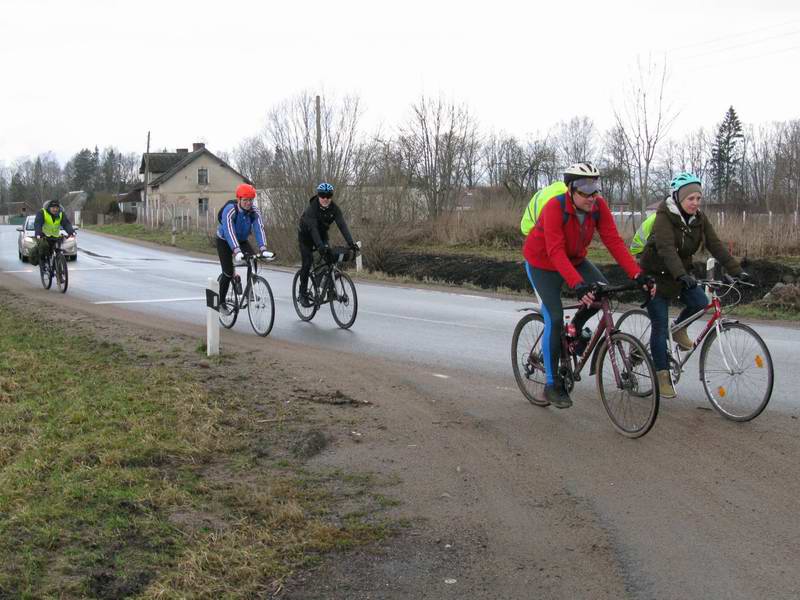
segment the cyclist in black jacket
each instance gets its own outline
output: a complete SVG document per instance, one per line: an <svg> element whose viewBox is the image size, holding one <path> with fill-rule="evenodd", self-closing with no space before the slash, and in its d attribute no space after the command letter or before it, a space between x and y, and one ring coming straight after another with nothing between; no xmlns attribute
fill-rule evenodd
<svg viewBox="0 0 800 600"><path fill-rule="evenodd" d="M335 222L347 243L354 252L358 252L359 248L354 241L340 209L332 200L334 189L333 185L323 182L318 185L317 194L310 199L309 203L300 220L298 231L299 246L302 262L300 273L300 295L299 299L302 305L307 306L313 305L313 301L307 289L308 285L309 273L313 263L313 250L318 250L325 259L329 260L331 256L328 238L328 230L331 224Z"/></svg>

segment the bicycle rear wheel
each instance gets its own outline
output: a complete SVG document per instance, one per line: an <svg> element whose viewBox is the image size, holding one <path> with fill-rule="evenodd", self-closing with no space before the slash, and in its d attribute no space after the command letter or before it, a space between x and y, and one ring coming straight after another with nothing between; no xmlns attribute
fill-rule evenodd
<svg viewBox="0 0 800 600"><path fill-rule="evenodd" d="M52 282L53 276L52 271L50 267L50 258L41 257L39 265L40 275L40 279L43 286L46 290L50 289Z"/></svg>
<svg viewBox="0 0 800 600"><path fill-rule="evenodd" d="M333 318L340 328L347 329L353 325L356 319L358 307L358 300L355 286L351 279L347 274L335 270L333 277L333 282L331 288L332 297L330 303L330 307Z"/></svg>
<svg viewBox="0 0 800 600"><path fill-rule="evenodd" d="M315 315L319 308L315 301L311 306L303 306L300 301L300 295L299 282L300 274L298 270L294 277L292 287L292 297L295 310L299 318L303 321L310 321ZM309 285L311 285L313 298L316 298L317 294L316 286L313 282L313 279L309 275Z"/></svg>
<svg viewBox="0 0 800 600"><path fill-rule="evenodd" d="M656 373L652 361L642 343L630 334L616 332L610 335L610 343L604 341L597 354L597 388L604 406L615 428L624 436L634 438L643 436L651 429L657 417L659 405L659 394L656 382ZM619 379L614 375L616 366Z"/></svg>
<svg viewBox="0 0 800 600"><path fill-rule="evenodd" d="M512 367L517 385L524 396L533 404L539 406L548 406L549 402L544 397L544 387L546 383L546 376L543 352L543 337L545 325L543 316L537 312L527 313L517 324L512 337L511 350Z"/></svg>
<svg viewBox="0 0 800 600"><path fill-rule="evenodd" d="M699 361L700 377L707 396L712 405L721 415L730 420L742 422L752 420L764 410L770 400L774 382L774 370L770 352L761 337L752 328L742 323L728 322L721 325L722 336L718 336L716 329L710 331L702 347Z"/></svg>
<svg viewBox="0 0 800 600"><path fill-rule="evenodd" d="M253 276L251 282L247 307L249 320L255 332L260 336L264 337L268 335L273 327L275 314L275 305L272 291L266 279L260 276Z"/></svg>
<svg viewBox="0 0 800 600"><path fill-rule="evenodd" d="M68 286L68 270L66 258L63 254L57 254L54 260L55 270L55 277L57 282L58 288L61 293L66 293Z"/></svg>
<svg viewBox="0 0 800 600"><path fill-rule="evenodd" d="M232 328L235 324L238 316L239 308L239 297L231 280L229 285L225 300L226 305L231 312L227 315L223 314L222 310L220 310L219 317L220 324L224 327L228 329ZM218 280L221 278L221 275Z"/></svg>

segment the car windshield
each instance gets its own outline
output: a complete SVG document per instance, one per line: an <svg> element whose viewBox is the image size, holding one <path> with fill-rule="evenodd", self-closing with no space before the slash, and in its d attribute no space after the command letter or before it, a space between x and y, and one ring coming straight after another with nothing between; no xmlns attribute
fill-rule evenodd
<svg viewBox="0 0 800 600"><path fill-rule="evenodd" d="M34 218L30 217L26 219L25 225L25 229L29 231L33 231L34 229Z"/></svg>

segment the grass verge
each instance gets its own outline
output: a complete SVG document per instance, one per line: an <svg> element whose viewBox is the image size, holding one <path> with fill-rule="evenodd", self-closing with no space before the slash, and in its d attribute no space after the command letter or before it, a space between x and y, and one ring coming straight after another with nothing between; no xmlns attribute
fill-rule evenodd
<svg viewBox="0 0 800 600"><path fill-rule="evenodd" d="M86 227L87 230L150 242L172 247L172 233L166 229L152 229L139 224L131 223L92 226ZM176 232L174 247L189 251L211 254L217 254L212 244L212 240L206 232Z"/></svg>
<svg viewBox="0 0 800 600"><path fill-rule="evenodd" d="M784 310L776 308L768 308L752 303L751 304L739 305L728 311L728 315L735 316L748 317L766 320L776 320L800 322L800 312L794 311Z"/></svg>
<svg viewBox="0 0 800 600"><path fill-rule="evenodd" d="M383 538L392 528L376 515L386 502L371 493L372 479L309 471L289 449L304 427L301 403L286 404L265 394L240 397L228 391L223 378L233 364L207 365L202 377L182 365L187 358L177 346L153 353L130 345L114 326L115 343L107 342L89 325L73 324L68 335L50 319L51 306L37 312L5 292L0 310L0 597L119 598L249 598L274 592L295 569L316 563L322 553ZM357 506L357 512L336 514L339 502ZM269 425L259 425L252 411L259 410Z"/></svg>

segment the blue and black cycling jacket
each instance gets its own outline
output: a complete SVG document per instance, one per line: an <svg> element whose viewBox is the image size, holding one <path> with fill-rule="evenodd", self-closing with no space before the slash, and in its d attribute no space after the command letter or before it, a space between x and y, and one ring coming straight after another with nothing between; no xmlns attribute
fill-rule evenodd
<svg viewBox="0 0 800 600"><path fill-rule="evenodd" d="M259 210L242 211L235 202L226 205L223 209L220 224L217 231L217 237L226 241L234 254L240 252L240 243L247 241L252 229L254 233L260 250L266 249L266 238L262 220Z"/></svg>

